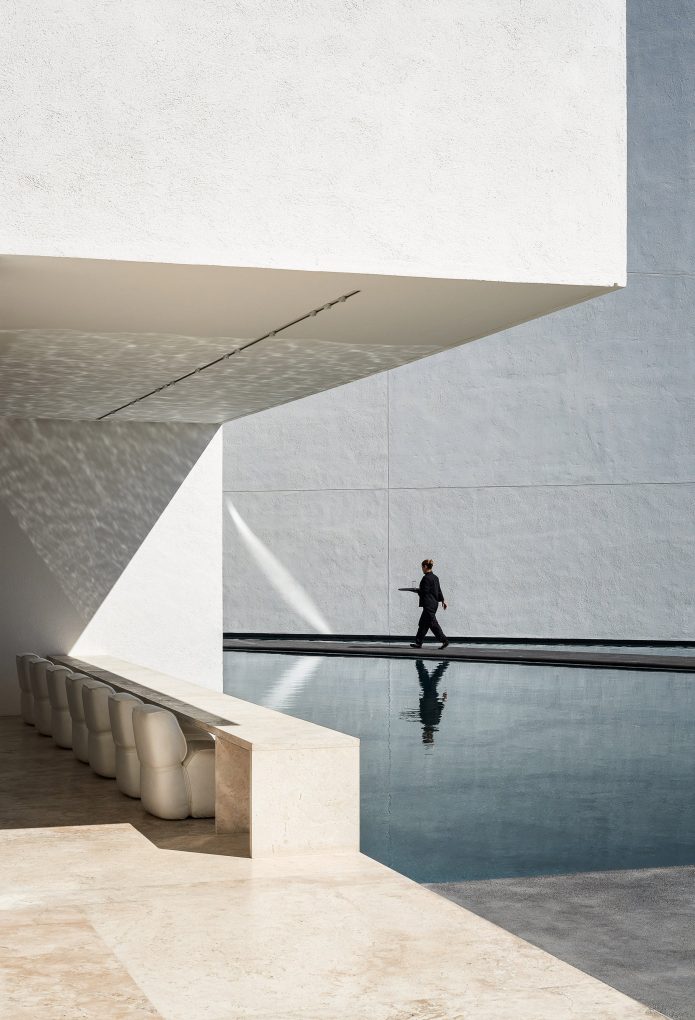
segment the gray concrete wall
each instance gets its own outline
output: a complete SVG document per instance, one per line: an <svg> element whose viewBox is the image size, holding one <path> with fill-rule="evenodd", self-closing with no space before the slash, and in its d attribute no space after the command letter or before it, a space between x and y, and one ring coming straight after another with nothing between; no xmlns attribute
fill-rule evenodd
<svg viewBox="0 0 695 1020"><path fill-rule="evenodd" d="M417 581L421 558L432 555L451 606L442 621L450 634L673 639L695 637L695 527L695 352L693 323L695 308L695 140L690 112L695 86L695 11L682 0L628 3L629 228L628 285L625 290L421 362L237 422L225 428L225 491L262 540L309 589L334 632L399 634L412 631L416 615L414 597L394 590ZM225 631L304 632L309 629L260 572L227 514L225 518ZM251 571L255 582L241 595L237 579Z"/></svg>

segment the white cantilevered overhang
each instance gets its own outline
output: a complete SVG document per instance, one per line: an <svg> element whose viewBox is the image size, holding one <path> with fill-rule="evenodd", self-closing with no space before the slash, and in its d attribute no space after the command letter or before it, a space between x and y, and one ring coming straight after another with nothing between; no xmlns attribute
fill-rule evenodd
<svg viewBox="0 0 695 1020"><path fill-rule="evenodd" d="M503 329L604 292L608 288L278 270L14 256L0 259L0 408L6 416L81 419L222 422L385 370Z"/></svg>
<svg viewBox="0 0 695 1020"><path fill-rule="evenodd" d="M245 415L482 337L622 285L625 279L625 152L624 3L613 0L414 2L331 0L176 5L160 0L82 5L64 0L52 5L17 4L2 41L8 85L3 97L5 133L0 256L0 415L217 422ZM174 381L256 339L260 342L179 382Z"/></svg>

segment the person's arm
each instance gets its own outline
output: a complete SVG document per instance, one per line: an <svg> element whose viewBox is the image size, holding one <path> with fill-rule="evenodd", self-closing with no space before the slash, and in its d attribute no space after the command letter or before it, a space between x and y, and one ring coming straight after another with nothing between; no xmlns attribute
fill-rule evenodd
<svg viewBox="0 0 695 1020"><path fill-rule="evenodd" d="M441 602L443 609L446 610L447 608L447 604L444 598L439 581L438 584L438 602Z"/></svg>
<svg viewBox="0 0 695 1020"><path fill-rule="evenodd" d="M418 594L419 594L419 590L418 588L408 587L403 587L405 588L400 588L397 590L402 591L412 592Z"/></svg>

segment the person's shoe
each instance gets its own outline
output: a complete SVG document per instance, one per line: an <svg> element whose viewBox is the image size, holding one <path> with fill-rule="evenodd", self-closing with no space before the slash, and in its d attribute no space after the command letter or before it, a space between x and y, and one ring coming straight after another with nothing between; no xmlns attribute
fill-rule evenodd
<svg viewBox="0 0 695 1020"><path fill-rule="evenodd" d="M417 648L422 648L422 645L417 643L410 643L410 647Z"/></svg>
<svg viewBox="0 0 695 1020"><path fill-rule="evenodd" d="M440 650L442 650L448 647L449 643L447 639L440 647Z"/></svg>

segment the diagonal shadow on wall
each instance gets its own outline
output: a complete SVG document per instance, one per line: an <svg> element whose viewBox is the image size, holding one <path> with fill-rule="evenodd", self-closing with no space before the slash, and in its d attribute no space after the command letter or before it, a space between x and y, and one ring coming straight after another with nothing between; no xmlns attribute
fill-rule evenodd
<svg viewBox="0 0 695 1020"><path fill-rule="evenodd" d="M218 426L185 424L132 424L43 420L0 419L0 498L84 621L93 616L216 432Z"/></svg>
<svg viewBox="0 0 695 1020"><path fill-rule="evenodd" d="M214 686L221 685L221 573L218 587L216 573L221 556L221 460L212 439L218 426L191 424L136 424L0 419L0 714L18 712L14 657L18 651L68 651L78 639L88 639L90 648Z"/></svg>
<svg viewBox="0 0 695 1020"><path fill-rule="evenodd" d="M84 626L84 621L64 592L59 582L33 547L29 540L0 499L0 559L2 578L2 613L0 617L0 647L4 642L5 635L12 638L12 656L18 652L32 650L36 640L37 623L44 620L43 633L45 642L54 647L77 638Z"/></svg>

